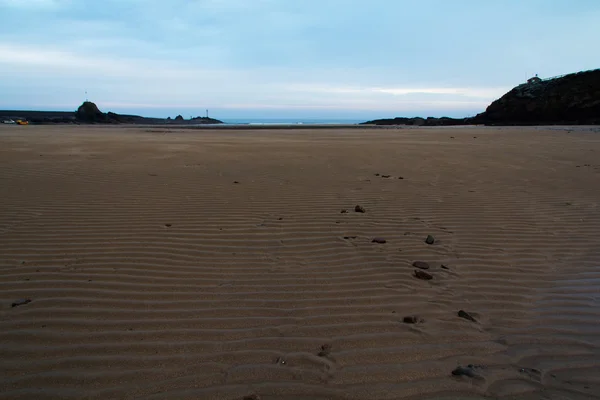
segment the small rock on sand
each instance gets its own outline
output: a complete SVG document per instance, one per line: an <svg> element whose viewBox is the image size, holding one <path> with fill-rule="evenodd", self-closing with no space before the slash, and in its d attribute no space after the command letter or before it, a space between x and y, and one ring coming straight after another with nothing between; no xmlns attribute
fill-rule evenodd
<svg viewBox="0 0 600 400"><path fill-rule="evenodd" d="M416 324L424 322L425 321L421 318L417 316L407 316L403 318L403 322L407 324Z"/></svg>
<svg viewBox="0 0 600 400"><path fill-rule="evenodd" d="M376 237L372 239L372 243L385 244L387 242L386 239L380 237Z"/></svg>
<svg viewBox="0 0 600 400"><path fill-rule="evenodd" d="M434 277L430 274L424 271L420 270L415 270L414 272L414 276L419 279L424 280L432 280L433 278Z"/></svg>
<svg viewBox="0 0 600 400"><path fill-rule="evenodd" d="M327 343L321 346L321 349L318 354L319 357L326 357L330 355L332 349L332 345Z"/></svg>
<svg viewBox="0 0 600 400"><path fill-rule="evenodd" d="M424 270L426 270L430 268L429 264L427 262L421 261L414 261L412 265L417 268Z"/></svg>
<svg viewBox="0 0 600 400"><path fill-rule="evenodd" d="M459 310L458 312L458 316L464 319L466 319L473 322L477 322L476 319L467 312L463 310Z"/></svg>
<svg viewBox="0 0 600 400"><path fill-rule="evenodd" d="M382 178L389 178L392 176L390 175L382 175Z"/></svg>
<svg viewBox="0 0 600 400"><path fill-rule="evenodd" d="M11 305L11 307L15 307L27 304L31 302L33 300L29 299L16 299Z"/></svg>
<svg viewBox="0 0 600 400"><path fill-rule="evenodd" d="M425 243L430 244L428 245L433 245L435 243L435 239L432 235L428 235L426 239L425 238Z"/></svg>
<svg viewBox="0 0 600 400"><path fill-rule="evenodd" d="M168 223L164 225L166 226L164 227L170 227L173 225L169 223Z"/></svg>
<svg viewBox="0 0 600 400"><path fill-rule="evenodd" d="M237 181L232 182L235 184L239 184L241 182Z"/></svg>
<svg viewBox="0 0 600 400"><path fill-rule="evenodd" d="M355 212L360 213L364 213L366 212L365 208L359 205L358 204L355 208Z"/></svg>
<svg viewBox="0 0 600 400"><path fill-rule="evenodd" d="M242 400L260 400L261 398L260 396L256 394L251 394L253 395L248 395L243 397Z"/></svg>
<svg viewBox="0 0 600 400"><path fill-rule="evenodd" d="M472 367L464 367L460 366L458 367L452 371L452 375L455 376L467 376L473 378L481 378L481 376L476 373Z"/></svg>
<svg viewBox="0 0 600 400"><path fill-rule="evenodd" d="M348 213L348 210L344 209L342 209L341 212L343 214Z"/></svg>

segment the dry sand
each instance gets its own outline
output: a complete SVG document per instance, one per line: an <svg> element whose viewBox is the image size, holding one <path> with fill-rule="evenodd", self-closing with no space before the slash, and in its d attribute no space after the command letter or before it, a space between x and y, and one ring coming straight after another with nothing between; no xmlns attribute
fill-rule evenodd
<svg viewBox="0 0 600 400"><path fill-rule="evenodd" d="M184 131L141 128L2 126L0 136L0 399L117 399L239 399L253 394L262 399L363 399L442 398L581 399L600 397L600 132L584 128L497 128ZM415 279L413 261L429 262L431 281ZM471 364L474 377L450 375L455 368ZM471 314L477 322L458 317L459 309ZM417 315L417 324L404 324L403 317ZM31 299L31 303L10 307L17 299ZM424 242L428 234L436 237L433 246ZM356 204L365 207L366 213L354 212ZM374 237L384 238L385 244L371 243Z"/></svg>

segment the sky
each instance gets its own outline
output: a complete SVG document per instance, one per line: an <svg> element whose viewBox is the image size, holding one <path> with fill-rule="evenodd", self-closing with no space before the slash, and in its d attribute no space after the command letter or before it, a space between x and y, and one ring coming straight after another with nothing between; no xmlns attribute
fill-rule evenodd
<svg viewBox="0 0 600 400"><path fill-rule="evenodd" d="M364 119L400 116L471 116L483 111L489 103L536 73L542 78L600 67L600 0L366 0L0 0L0 109L74 110L87 98L97 104L101 110L158 117L204 115L207 108L211 117L223 119L264 118Z"/></svg>

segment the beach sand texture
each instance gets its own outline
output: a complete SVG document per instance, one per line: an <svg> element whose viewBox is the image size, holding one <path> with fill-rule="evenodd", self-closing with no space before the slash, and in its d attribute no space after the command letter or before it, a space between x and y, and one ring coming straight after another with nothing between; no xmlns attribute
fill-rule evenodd
<svg viewBox="0 0 600 400"><path fill-rule="evenodd" d="M600 133L590 128L503 128L272 130L184 130L140 127L12 126L0 128L0 399L365 399L440 398L581 399L600 398ZM418 279L415 270L430 274L433 280Z"/></svg>

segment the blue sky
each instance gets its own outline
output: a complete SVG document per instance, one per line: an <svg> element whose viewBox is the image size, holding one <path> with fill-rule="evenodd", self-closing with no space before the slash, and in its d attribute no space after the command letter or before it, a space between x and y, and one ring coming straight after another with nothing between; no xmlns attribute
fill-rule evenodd
<svg viewBox="0 0 600 400"><path fill-rule="evenodd" d="M88 96L104 111L128 112L150 116L201 115L207 107L216 118L370 118L394 116L465 116L481 112L493 100L536 73L544 77L600 67L600 0L421 0L417 1L387 0L100 0L0 0L0 108L73 110Z"/></svg>

